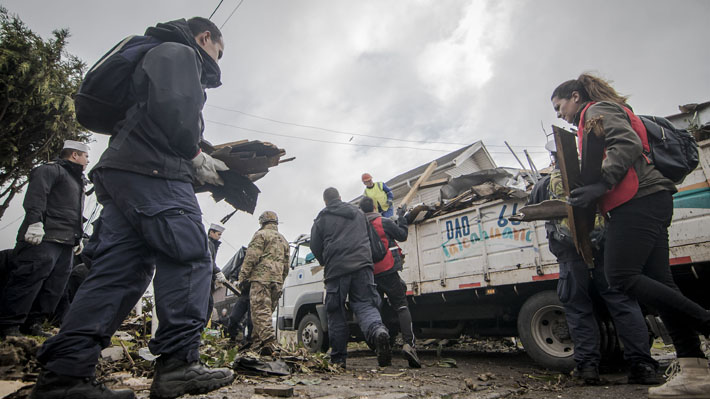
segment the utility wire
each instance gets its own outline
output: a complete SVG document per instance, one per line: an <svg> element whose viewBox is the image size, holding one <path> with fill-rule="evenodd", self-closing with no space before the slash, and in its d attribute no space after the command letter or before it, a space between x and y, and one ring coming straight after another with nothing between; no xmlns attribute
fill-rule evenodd
<svg viewBox="0 0 710 399"><path fill-rule="evenodd" d="M447 153L451 153L451 150L446 150L404 146L386 146L378 145L362 144L347 142L337 142L290 135L271 132L255 129L248 128L231 124L205 119L206 122L222 126L229 127L252 132L275 136L321 143L341 145L375 148L394 149L408 149L428 151ZM506 151L488 151L489 153L508 154ZM531 153L547 153L544 151L531 151ZM464 145L471 145L469 143Z"/></svg>
<svg viewBox="0 0 710 399"><path fill-rule="evenodd" d="M247 128L235 125L205 119L205 121L218 125L259 133L276 136L303 140L308 141L350 146L356 146L378 148L401 149L407 149L422 150L440 152L452 152L449 150L442 150L423 148L400 146L386 146L350 143L337 142L294 136Z"/></svg>
<svg viewBox="0 0 710 399"><path fill-rule="evenodd" d="M16 222L24 217L24 215L22 215L7 224L4 226L0 228L0 232L1 231L8 227L12 225Z"/></svg>
<svg viewBox="0 0 710 399"><path fill-rule="evenodd" d="M395 141L399 141L412 143L425 144L453 145L464 146L471 144L469 143L447 142L442 142L422 140L414 140L399 138L364 134L344 131L316 126L278 120L253 114L238 110L209 104L205 104L209 107L235 113L237 113L258 119L286 125L294 126L318 130L351 136L363 137ZM544 148L544 146L532 146L512 146L515 147L533 147ZM503 145L487 145L487 147L506 147Z"/></svg>
<svg viewBox="0 0 710 399"><path fill-rule="evenodd" d="M223 28L237 10L240 7L244 0L240 0L240 1L235 8L230 14L220 28L221 31Z"/></svg>
<svg viewBox="0 0 710 399"><path fill-rule="evenodd" d="M220 0L219 3L210 15L208 19L212 20L211 19L222 4L224 0Z"/></svg>

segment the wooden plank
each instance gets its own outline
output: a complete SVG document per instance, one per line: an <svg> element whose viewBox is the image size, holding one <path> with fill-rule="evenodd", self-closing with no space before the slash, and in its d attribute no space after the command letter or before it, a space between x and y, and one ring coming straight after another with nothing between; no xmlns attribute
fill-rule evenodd
<svg viewBox="0 0 710 399"><path fill-rule="evenodd" d="M553 125L553 130L557 151L557 163L561 173L562 181L565 194L568 198L571 191L576 188L582 186L581 170L579 165L577 147L575 139L575 134ZM586 212L582 209L574 207L566 204L568 221L577 252L581 255L587 265L593 266L593 259L592 246L589 234L590 230L584 224L586 220Z"/></svg>
<svg viewBox="0 0 710 399"><path fill-rule="evenodd" d="M509 220L514 221L528 221L545 220L558 219L567 217L567 206L566 202L556 199L552 200L546 200L540 203L531 205L527 205L519 209L518 213L509 217Z"/></svg>
<svg viewBox="0 0 710 399"><path fill-rule="evenodd" d="M417 192L422 183L426 181L430 177L434 170L437 166L437 162L433 160L422 174L417 180L410 190L400 203L400 207L406 207L406 206Z"/></svg>

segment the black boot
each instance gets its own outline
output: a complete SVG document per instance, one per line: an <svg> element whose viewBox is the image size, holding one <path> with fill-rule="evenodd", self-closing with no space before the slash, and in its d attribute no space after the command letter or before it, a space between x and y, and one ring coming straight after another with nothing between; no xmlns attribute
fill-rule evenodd
<svg viewBox="0 0 710 399"><path fill-rule="evenodd" d="M375 345L378 363L379 367L385 367L391 365L391 358L392 358L390 345L389 340L390 340L389 333L384 329L380 329L375 336Z"/></svg>
<svg viewBox="0 0 710 399"><path fill-rule="evenodd" d="M135 393L131 390L112 390L108 388L103 384L98 382L92 377L72 377L59 375L46 370L43 370L40 374L36 383L30 395L29 399L62 399L66 398L79 399L135 399Z"/></svg>
<svg viewBox="0 0 710 399"><path fill-rule="evenodd" d="M40 323L33 323L28 326L24 326L19 330L26 335L36 336L38 337L49 338L53 336L53 335L44 331Z"/></svg>
<svg viewBox="0 0 710 399"><path fill-rule="evenodd" d="M220 368L212 369L205 366L199 362L188 363L185 361L172 357L165 358L162 356L157 359L155 373L150 391L150 397L154 399L175 398L185 394L203 394L217 389L230 384L234 379L234 375L232 371L226 368Z"/></svg>
<svg viewBox="0 0 710 399"><path fill-rule="evenodd" d="M661 382L657 374L656 367L647 363L636 363L631 366L629 370L628 377L628 384L655 385L659 385Z"/></svg>
<svg viewBox="0 0 710 399"><path fill-rule="evenodd" d="M600 385L601 381L599 375L598 368L595 366L587 366L579 367L579 366L572 371L573 377L587 385Z"/></svg>
<svg viewBox="0 0 710 399"><path fill-rule="evenodd" d="M8 326L0 328L0 338L4 339L8 337L20 337L24 335L20 332L20 331L18 326Z"/></svg>

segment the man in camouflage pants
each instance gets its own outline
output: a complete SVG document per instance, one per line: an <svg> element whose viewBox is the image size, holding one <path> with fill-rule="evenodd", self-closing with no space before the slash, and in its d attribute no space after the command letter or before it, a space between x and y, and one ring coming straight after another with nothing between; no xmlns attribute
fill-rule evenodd
<svg viewBox="0 0 710 399"><path fill-rule="evenodd" d="M274 211L265 211L260 215L259 220L261 227L254 235L248 247L242 267L239 274L240 285L243 289L245 284L250 284L250 306L252 321L254 329L253 338L253 348L257 350L264 355L269 355L277 348L271 316L277 305L278 300L281 294L283 282L288 273L289 247L287 240L278 231L278 217Z"/></svg>

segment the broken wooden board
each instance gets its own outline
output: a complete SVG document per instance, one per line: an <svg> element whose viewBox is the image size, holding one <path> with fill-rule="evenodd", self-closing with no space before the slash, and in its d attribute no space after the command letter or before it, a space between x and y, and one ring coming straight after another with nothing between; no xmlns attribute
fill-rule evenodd
<svg viewBox="0 0 710 399"><path fill-rule="evenodd" d="M575 139L575 134L553 125L552 127L557 150L557 162L560 170L565 196L569 197L571 190L583 186L578 158L577 145ZM567 204L566 206L569 225L577 252L580 254L587 265L593 266L593 255L591 239L589 235L593 226L593 219L591 226L588 222L587 210L581 208L573 207Z"/></svg>
<svg viewBox="0 0 710 399"><path fill-rule="evenodd" d="M262 387L255 387L254 393L258 394L281 397L292 397L294 392L293 387L289 386L264 386Z"/></svg>
<svg viewBox="0 0 710 399"><path fill-rule="evenodd" d="M531 205L527 205L519 209L518 213L509 217L509 220L514 221L523 221L530 222L528 221L546 220L559 219L567 217L567 202L560 200L555 199L551 200L546 200L540 203Z"/></svg>
<svg viewBox="0 0 710 399"><path fill-rule="evenodd" d="M450 178L446 177L448 178L444 178L433 180L429 180L421 184L419 188L421 189L440 186L448 183Z"/></svg>

